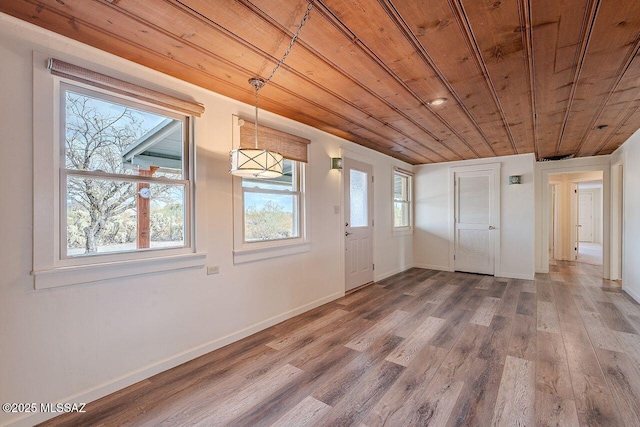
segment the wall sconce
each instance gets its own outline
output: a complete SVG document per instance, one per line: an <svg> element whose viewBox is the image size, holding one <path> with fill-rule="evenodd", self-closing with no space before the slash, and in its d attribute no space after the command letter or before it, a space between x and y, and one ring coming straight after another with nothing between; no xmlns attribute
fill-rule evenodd
<svg viewBox="0 0 640 427"><path fill-rule="evenodd" d="M517 184L521 184L522 182L522 176L520 175L511 175L513 176L509 176L509 185Z"/></svg>
<svg viewBox="0 0 640 427"><path fill-rule="evenodd" d="M331 158L331 169L342 170L343 166L343 159L341 158Z"/></svg>

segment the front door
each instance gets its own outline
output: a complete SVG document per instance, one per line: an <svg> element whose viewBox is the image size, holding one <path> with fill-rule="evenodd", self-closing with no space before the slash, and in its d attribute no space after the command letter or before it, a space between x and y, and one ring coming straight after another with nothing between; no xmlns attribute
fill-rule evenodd
<svg viewBox="0 0 640 427"><path fill-rule="evenodd" d="M455 172L454 176L455 184L455 206L455 237L454 270L459 271L494 275L495 269L495 245L497 221L496 203L497 193L494 179L495 169Z"/></svg>
<svg viewBox="0 0 640 427"><path fill-rule="evenodd" d="M350 290L373 281L373 202L372 198L373 170L372 165L350 159L344 158L343 164L344 186L345 225L344 229L345 241L345 257L346 291Z"/></svg>

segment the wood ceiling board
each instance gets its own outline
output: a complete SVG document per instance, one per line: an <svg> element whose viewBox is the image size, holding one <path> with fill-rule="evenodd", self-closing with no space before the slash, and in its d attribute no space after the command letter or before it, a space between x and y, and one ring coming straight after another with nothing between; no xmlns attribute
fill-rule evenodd
<svg viewBox="0 0 640 427"><path fill-rule="evenodd" d="M387 13L418 55L415 59L420 60L437 74L439 80L447 89L452 97L451 102L439 107L447 120L457 124L462 134L483 157L507 154L512 154L511 150L505 152L502 138L493 132L497 129L504 130L500 124L496 127L490 125L496 115L485 102L489 92L483 97L482 90L486 85L482 75L468 61L471 56L469 49L465 47L464 38L461 33L461 28L456 27L451 10L442 0L425 6L417 5L413 2L398 2L398 7L389 1L380 1ZM425 22L425 10L429 10L429 19L436 15L435 21ZM427 90L421 97L428 99L435 97ZM418 86L414 90L420 94L426 88ZM420 85L421 79L415 79L411 82ZM455 76L462 68L463 72ZM429 33L428 28L434 30Z"/></svg>
<svg viewBox="0 0 640 427"><path fill-rule="evenodd" d="M478 157L468 149L470 148L452 134L452 129L415 94L410 91L403 82L399 79L371 52L338 20L318 3L310 18L314 24L305 28L298 42L322 58L333 67L370 91L374 95L387 102L409 122L421 127L430 137L440 141L447 151L438 150L436 146L432 148L449 159L447 150L455 154L458 159ZM279 21L287 17L287 8L280 3L274 3L268 2L254 2L259 6L268 7L269 15ZM319 14L321 19L316 18Z"/></svg>
<svg viewBox="0 0 640 427"><path fill-rule="evenodd" d="M413 2L395 2L398 4L388 4L387 8L395 8L401 16L400 20L404 22L410 35L429 55L435 66L442 70L446 70L447 82L456 93L447 90L449 94L441 92L437 95L422 87L416 87L416 91L425 102L438 96L450 98L448 103L436 109L448 123L455 123L460 135L468 141L483 157L495 155L494 144L499 139L487 136L475 117L471 116L470 108L483 104L489 93L476 90L477 87L483 88L484 83L482 75L471 59L471 54L465 43L460 31L456 26L452 11L446 3L439 0L424 4ZM447 45L441 40L448 40ZM430 12L425 16L425 10ZM483 147L490 142L489 146Z"/></svg>
<svg viewBox="0 0 640 427"><path fill-rule="evenodd" d="M300 41L271 84L261 91L260 107L415 164L512 154L514 143L519 152L537 149L537 156L556 154L556 148L581 156L607 153L640 127L637 111L640 80L635 58L640 27L640 3L597 0L516 0L512 1L420 0L317 0L308 24L302 31ZM301 0L239 0L234 2L194 0L152 0L145 2L94 0L17 0L0 3L0 11L229 97L253 104L253 93L246 80L258 74L267 75L286 46L308 3ZM449 97L449 102L438 108L425 103L437 96ZM591 131L592 125L606 122L610 127L603 131Z"/></svg>
<svg viewBox="0 0 640 427"><path fill-rule="evenodd" d="M469 118L456 104L454 96L429 64L425 62L425 58L418 54L407 38L407 34L403 33L387 13L379 7L375 0L362 0L365 2L357 2L338 0L329 0L323 2L346 27L350 28L360 42L373 52L415 93L425 102L437 97L446 97L451 101L435 110L449 123L453 123L461 136L465 127L471 125ZM479 143L473 142L469 144L482 158L495 155L488 143L479 138ZM366 10L366 15L361 14L361 10ZM469 138L470 134L465 134L465 139Z"/></svg>
<svg viewBox="0 0 640 427"><path fill-rule="evenodd" d="M579 155L597 155L607 143L610 134L618 130L631 114L629 110L635 110L637 101L640 97L640 61L637 56L640 49L640 40L637 40L634 47L630 52L623 67L624 71L618 73L617 79L613 86L613 89L602 104L590 124L585 130L577 149ZM598 130L596 126L607 125L606 129Z"/></svg>
<svg viewBox="0 0 640 427"><path fill-rule="evenodd" d="M591 128L597 118L598 113L615 87L619 74L624 70L624 66L633 51L638 38L638 28L640 28L640 2L622 2L600 1L595 21L589 35L589 40L582 68L575 92L574 101L569 110L565 127L559 146L559 152L575 152L579 149L586 129Z"/></svg>
<svg viewBox="0 0 640 427"><path fill-rule="evenodd" d="M527 48L524 35L527 23L522 21L524 17L520 9L520 2L495 1L487 3L470 0L463 0L462 4L479 48L482 54L482 60L489 75L493 96L497 99L502 120L501 125L508 129L518 153L535 153L532 104L531 100L532 90L529 75Z"/></svg>
<svg viewBox="0 0 640 427"><path fill-rule="evenodd" d="M640 123L640 102L637 102L633 109L630 109L625 120L613 134L606 140L604 145L598 154L599 155L603 155L610 154L620 147L627 139L637 131Z"/></svg>
<svg viewBox="0 0 640 427"><path fill-rule="evenodd" d="M366 88L353 78L335 67L307 47L302 41L295 47L288 58L286 66L274 76L273 82L286 86L290 83L284 82L285 69L292 73L297 73L302 78L307 79L305 86L316 86L313 91L319 89L331 94L345 104L364 111L405 137L409 138L432 153L428 155L434 161L459 160L460 156L438 143L416 122L411 120L397 108ZM265 19L259 20L250 28L240 24L250 19L249 10L241 5L226 8L213 2L187 1L189 7L204 15L212 15L217 9L216 18L217 24L253 44L256 49L262 50L270 48L271 40L278 39L283 32ZM276 50L284 52L290 37L287 33L287 41ZM255 32L261 36L256 37L252 29L259 27L260 31ZM271 70L269 67L262 75L267 77Z"/></svg>

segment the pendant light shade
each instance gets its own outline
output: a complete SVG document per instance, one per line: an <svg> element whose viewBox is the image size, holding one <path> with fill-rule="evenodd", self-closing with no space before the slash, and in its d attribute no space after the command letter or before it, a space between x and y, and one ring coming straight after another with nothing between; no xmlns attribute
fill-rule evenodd
<svg viewBox="0 0 640 427"><path fill-rule="evenodd" d="M246 149L240 148L231 150L230 155L231 168L230 173L236 176L248 178L275 178L281 176L283 172L283 164L284 160L282 155L276 152L256 148Z"/></svg>

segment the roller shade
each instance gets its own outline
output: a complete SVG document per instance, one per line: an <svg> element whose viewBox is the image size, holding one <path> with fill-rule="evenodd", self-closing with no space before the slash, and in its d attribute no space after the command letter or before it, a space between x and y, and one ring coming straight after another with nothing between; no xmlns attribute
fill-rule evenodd
<svg viewBox="0 0 640 427"><path fill-rule="evenodd" d="M199 103L178 98L115 78L81 67L66 62L51 58L48 62L48 67L52 75L54 75L87 84L116 93L172 109L193 116L200 117L204 110L204 106Z"/></svg>
<svg viewBox="0 0 640 427"><path fill-rule="evenodd" d="M291 160L303 162L308 162L307 148L311 141L307 139L281 131L264 126L259 125L258 130L258 134L259 148L280 153L284 157ZM240 148L254 148L255 144L254 137L254 123L243 119L244 124L240 125Z"/></svg>

